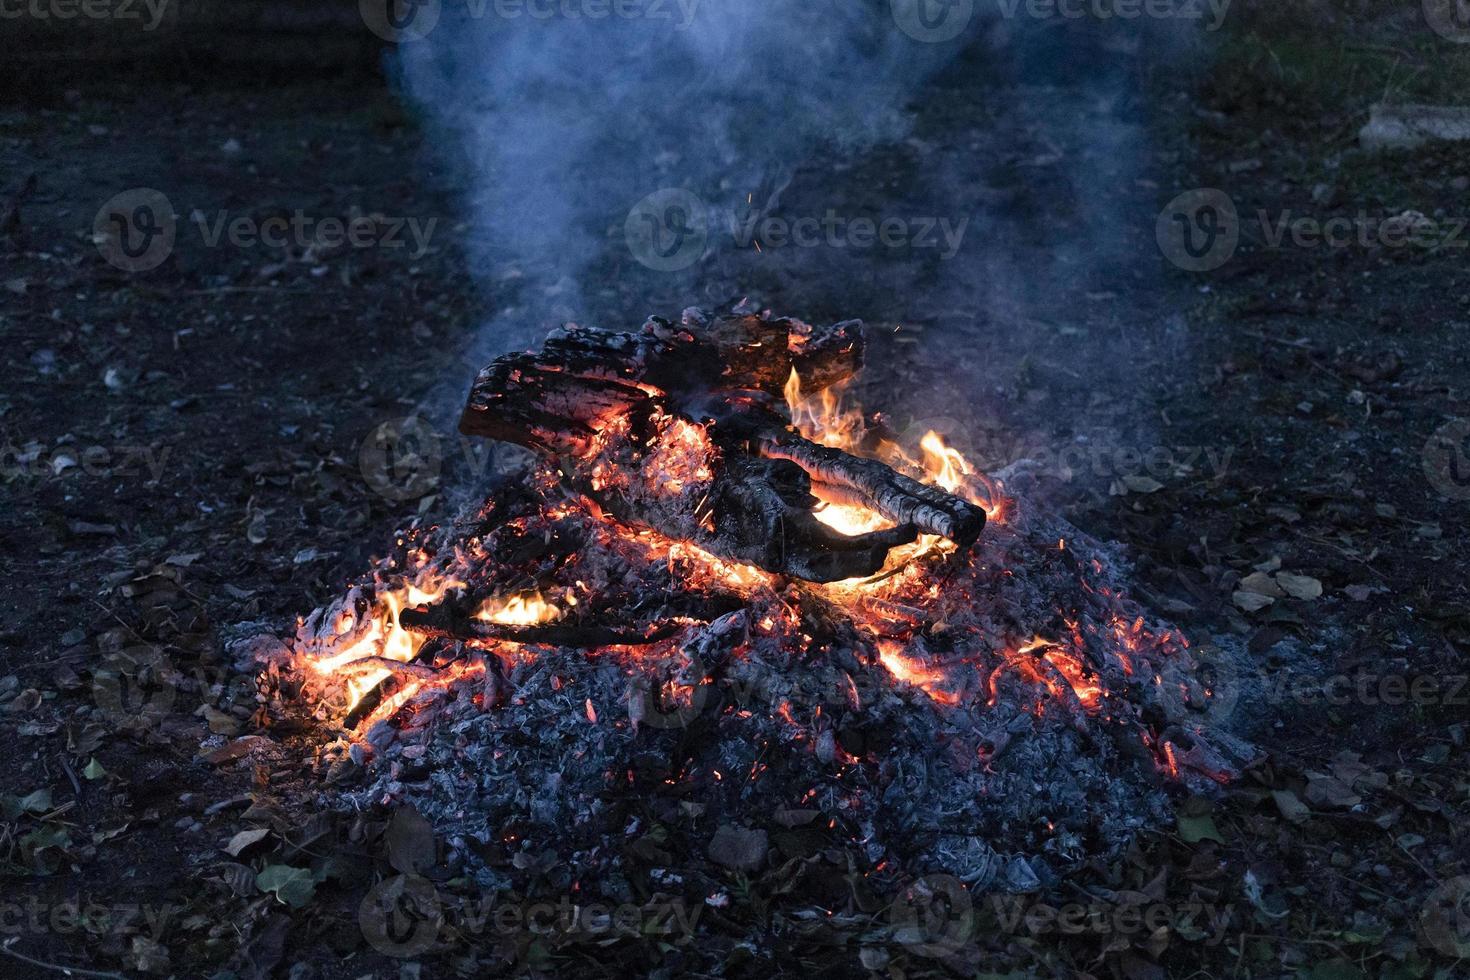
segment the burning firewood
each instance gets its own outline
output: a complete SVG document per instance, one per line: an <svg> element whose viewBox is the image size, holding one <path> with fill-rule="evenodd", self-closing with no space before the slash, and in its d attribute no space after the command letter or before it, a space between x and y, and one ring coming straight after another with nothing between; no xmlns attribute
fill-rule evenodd
<svg viewBox="0 0 1470 980"><path fill-rule="evenodd" d="M1212 793L1254 762L1254 750L1221 728L1242 688L1229 651L1208 651L1128 597L1125 557L1027 499L1036 485L1024 464L987 477L931 430L913 447L834 392L862 364L862 333L854 322L818 330L794 320L688 313L679 325L655 319L633 334L568 328L535 352L499 358L474 385L463 430L532 447L542 456L454 525L410 528L370 576L298 623L291 646L272 645L257 685L264 719L308 717L351 746L340 780L360 779L351 802L412 802L445 833L486 843L513 831L526 852L617 856L633 804L668 821L707 811L715 824L798 808L860 844L870 868L937 868L977 887L1031 888L1039 878L1123 846L1132 827L1172 819L1167 786Z"/></svg>
<svg viewBox="0 0 1470 980"><path fill-rule="evenodd" d="M525 625L511 625L460 617L442 607L422 607L404 611L400 616L400 625L408 631L430 638L482 641L500 641L527 644L541 644L572 648L593 648L605 646L636 646L652 644L674 635L683 628L683 624L666 624L658 626L644 633L597 626L553 623Z"/></svg>
<svg viewBox="0 0 1470 980"><path fill-rule="evenodd" d="M819 330L795 320L746 314L711 316L691 309L678 324L652 317L638 333L613 333L572 326L546 340L541 351L499 357L476 378L460 426L464 433L512 442L557 458L571 483L613 516L694 544L713 554L812 581L827 582L873 575L883 569L892 548L913 542L920 532L938 535L966 548L976 540L986 520L984 509L947 491L920 483L877 461L806 441L793 431L791 419L778 397L795 373L805 391L819 391L850 380L862 363L864 343L860 322L850 320ZM865 508L891 524L849 536L819 520L816 509L821 501Z"/></svg>

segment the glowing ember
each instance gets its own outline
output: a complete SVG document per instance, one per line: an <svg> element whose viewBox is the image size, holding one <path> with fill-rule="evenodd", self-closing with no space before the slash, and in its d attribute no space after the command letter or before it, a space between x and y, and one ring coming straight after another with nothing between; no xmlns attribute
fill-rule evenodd
<svg viewBox="0 0 1470 980"><path fill-rule="evenodd" d="M1200 723L1164 728L1145 716L1143 704L1184 702L1201 688L1181 673L1189 645L1176 630L1154 625L1120 591L1103 548L1065 523L1024 512L938 432L928 430L915 446L899 446L833 383L808 397L794 368L783 388L793 428L812 443L868 458L984 508L994 526L972 550L930 533L892 549L878 575L821 584L797 581L616 518L621 500L685 502L711 532L713 510L705 506L731 442L715 442L706 426L664 411L599 415L575 445L580 481L556 463L541 463L526 476L527 493L497 498L466 523L472 534L435 531L409 537L405 556L299 627L293 666L310 675L321 718L359 736L384 723L402 726L446 701L482 712L504 710L531 676L591 724L636 732L682 725L712 704L716 683L742 678L741 694L721 717L772 720L789 750L838 769L883 761L854 742L840 744L834 730L895 700L888 691L916 689L908 709L942 714L959 756L997 766L998 743L1027 728L1079 731L1100 715L1172 776L1194 772L1214 781L1230 767L1204 741ZM850 537L894 527L894 521L814 478L818 521ZM576 686L568 665L603 663L632 685L609 703ZM790 688L782 675L793 670L823 676L823 698ZM764 778L771 764L759 758L735 771L749 781ZM751 692L770 688L768 703L751 703ZM655 399L661 389L640 383L639 390Z"/></svg>
<svg viewBox="0 0 1470 980"><path fill-rule="evenodd" d="M546 601L539 592L528 595L515 595L505 599L492 598L486 601L475 614L475 619L504 625L525 626L551 622L560 617L561 611ZM575 604L575 599L570 597L571 604Z"/></svg>
<svg viewBox="0 0 1470 980"><path fill-rule="evenodd" d="M424 643L423 638L402 628L398 618L403 609L437 601L445 592L462 584L452 579L436 579L432 573L425 573L418 582L404 583L398 590L382 593L379 608L374 609L366 623L359 622L355 616L345 611L334 621L338 636L352 631L363 634L335 655L310 661L310 667L319 674L330 675L350 668L346 680L348 711L354 709L365 695L393 674L391 670L377 667L352 668L354 662L377 658L406 663L412 661Z"/></svg>
<svg viewBox="0 0 1470 980"><path fill-rule="evenodd" d="M933 699L941 704L954 705L959 703L959 697L941 687L949 680L944 671L929 666L917 658L906 655L901 644L886 640L878 640L879 662L895 679L923 690Z"/></svg>

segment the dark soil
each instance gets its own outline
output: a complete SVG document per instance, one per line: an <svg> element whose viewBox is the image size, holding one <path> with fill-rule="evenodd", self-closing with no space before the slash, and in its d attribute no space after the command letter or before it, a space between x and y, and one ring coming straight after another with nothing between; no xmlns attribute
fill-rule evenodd
<svg viewBox="0 0 1470 980"><path fill-rule="evenodd" d="M729 905L707 907L692 934L611 939L508 929L399 961L364 941L357 908L372 883L401 869L388 813L306 815L275 809L270 766L204 753L252 730L248 712L228 713L226 640L250 621L281 628L333 596L412 519L445 520L495 472L449 429L457 401L488 342L480 330L511 306L535 306L511 270L469 267L458 177L440 169L418 124L355 46L338 69L248 71L219 60L120 82L61 65L55 87L17 86L0 106L1 545L7 569L0 652L0 724L13 753L0 781L0 947L8 977L82 968L112 975L356 977L483 975L488 972L972 975L1419 977L1461 975L1470 854L1463 832L1470 785L1465 432L1441 428L1468 413L1470 158L1460 144L1370 155L1355 144L1373 100L1463 103L1468 53L1383 5L1338 3L1296 16L1242 9L1204 67L1124 66L1138 103L1118 109L1152 147L1119 185L1081 183L1090 146L1029 129L1025 107L1047 91L995 89L982 66L959 63L916 101L913 138L795 174L788 205L901 211L925 175L967 173L948 213L977 215L963 253L985 274L957 277L929 255L794 254L776 276L769 255L723 256L688 281L643 271L612 240L578 321L617 326L741 296L809 320L863 317L877 335L864 396L901 430L939 426L991 469L1028 455L1049 463L1049 506L1136 559L1136 594L1205 644L1243 652L1251 667L1226 675L1240 728L1269 758L1216 800L1178 798L1179 823L1143 834L1119 860L1027 897L1022 908L1080 906L1104 926L1069 930L1043 914L1017 921L980 895L968 941L936 953L893 934L890 895L867 889L857 853L813 830L762 873L722 873ZM421 255L404 226L401 248L209 247L202 218L374 215L436 223ZM146 274L109 266L91 239L94 214L115 193L140 186L162 190L181 219L174 254ZM1161 257L1153 219L1182 190L1223 189L1241 214L1241 247L1217 270L1190 274ZM429 494L389 500L358 457L378 425L423 412L443 433L444 472ZM1415 210L1439 223L1441 247L1270 245L1269 229L1290 216L1384 219ZM703 859L676 826L629 842L663 868ZM255 876L278 865L311 869L305 897ZM1201 903L1230 911L1221 934L1180 924ZM1160 908L1157 928L1122 925L1117 911ZM272 831L233 856L220 849L251 827ZM1292 587L1259 608L1253 590L1271 577Z"/></svg>

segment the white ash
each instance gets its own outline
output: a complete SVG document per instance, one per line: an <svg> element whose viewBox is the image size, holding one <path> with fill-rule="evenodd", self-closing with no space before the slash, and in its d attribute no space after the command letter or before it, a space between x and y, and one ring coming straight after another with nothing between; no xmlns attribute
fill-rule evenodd
<svg viewBox="0 0 1470 980"><path fill-rule="evenodd" d="M1091 857L1116 853L1139 828L1170 819L1169 791L1209 791L1249 759L1249 748L1218 729L1180 634L1123 597L1126 566L1114 550L1018 502L1006 521L989 526L970 556L942 563L884 598L890 609L922 611L903 647L941 673L931 692L898 681L875 655L878 619L845 616L842 604L807 586L756 587L742 595L743 606L664 644L593 651L540 646L522 651L505 670L508 698L487 709L483 675L426 691L413 707L324 753L311 805L341 808L412 804L451 842L450 864L490 888L535 872L568 889L575 882L621 901L640 866L700 862L717 827L728 824L770 829L773 841L794 826L858 848L869 866L890 873L948 873L984 890L1031 891ZM416 546L477 561L475 588L485 592L532 582L551 593L580 586L611 601L599 615L652 620L689 605L691 567L673 559L650 560L642 546L584 522L575 511L523 501L499 502L467 525L423 537ZM322 706L291 703L303 648L327 642L320 625L363 599L358 590L309 619L291 654L275 654L263 688L272 711L303 715ZM1088 706L1046 659L1015 653L1017 642L1070 630L1104 696ZM629 847L641 838L649 851L672 850L663 861L628 861ZM678 831L657 847L644 838L655 825ZM677 691L667 704L651 694L670 685Z"/></svg>

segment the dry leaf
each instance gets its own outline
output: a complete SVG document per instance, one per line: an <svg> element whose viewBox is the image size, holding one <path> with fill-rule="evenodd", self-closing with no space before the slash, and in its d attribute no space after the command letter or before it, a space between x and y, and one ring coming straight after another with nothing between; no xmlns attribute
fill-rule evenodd
<svg viewBox="0 0 1470 980"><path fill-rule="evenodd" d="M1290 822L1294 824L1304 823L1311 815L1310 809L1291 790L1278 790L1272 792L1272 796L1283 816Z"/></svg>
<svg viewBox="0 0 1470 980"><path fill-rule="evenodd" d="M1281 587L1264 572L1254 572L1241 580L1238 587L1242 591L1277 598L1286 596Z"/></svg>
<svg viewBox="0 0 1470 980"><path fill-rule="evenodd" d="M434 865L436 853L436 848L433 829L429 822L409 805L396 810L385 833L390 865L403 874L418 873Z"/></svg>
<svg viewBox="0 0 1470 980"><path fill-rule="evenodd" d="M270 832L268 828L259 828L237 832L230 840L224 848L225 852L236 858L249 847L265 838Z"/></svg>
<svg viewBox="0 0 1470 980"><path fill-rule="evenodd" d="M1323 591L1322 583L1318 579L1307 576L1301 576L1286 572L1279 572L1276 576L1276 581L1285 592L1294 598L1304 600L1312 600L1321 596Z"/></svg>
<svg viewBox="0 0 1470 980"><path fill-rule="evenodd" d="M1247 612L1255 612L1268 606L1276 601L1273 597L1254 592L1236 591L1232 597L1235 605Z"/></svg>

